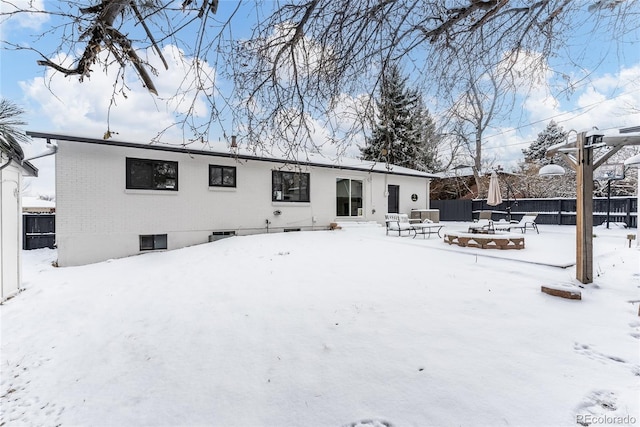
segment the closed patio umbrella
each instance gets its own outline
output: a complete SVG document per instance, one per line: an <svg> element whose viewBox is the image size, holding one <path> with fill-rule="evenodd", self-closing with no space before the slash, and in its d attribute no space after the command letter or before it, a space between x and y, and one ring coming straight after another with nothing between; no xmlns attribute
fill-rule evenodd
<svg viewBox="0 0 640 427"><path fill-rule="evenodd" d="M487 204L491 206L496 206L502 203L502 198L497 174L494 170L491 175L488 192Z"/></svg>

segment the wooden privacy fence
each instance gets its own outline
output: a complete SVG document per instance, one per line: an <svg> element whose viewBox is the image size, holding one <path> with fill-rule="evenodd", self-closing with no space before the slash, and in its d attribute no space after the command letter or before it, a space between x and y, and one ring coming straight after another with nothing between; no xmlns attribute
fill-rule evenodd
<svg viewBox="0 0 640 427"><path fill-rule="evenodd" d="M511 219L518 220L525 214L531 212L539 213L536 222L542 224L576 225L576 198L545 198L543 199L522 199L506 201L497 206L488 206L485 200L430 200L430 208L440 210L440 221L471 221L478 218L478 212L482 210L491 210L495 211L493 218L497 220L502 218L507 219L508 207L511 207ZM631 228L638 228L638 205L636 196L629 197L610 197L610 222L624 223ZM608 206L607 198L593 198L593 224L596 226L606 222Z"/></svg>
<svg viewBox="0 0 640 427"><path fill-rule="evenodd" d="M23 250L29 250L43 248L54 248L55 244L55 214L23 214Z"/></svg>

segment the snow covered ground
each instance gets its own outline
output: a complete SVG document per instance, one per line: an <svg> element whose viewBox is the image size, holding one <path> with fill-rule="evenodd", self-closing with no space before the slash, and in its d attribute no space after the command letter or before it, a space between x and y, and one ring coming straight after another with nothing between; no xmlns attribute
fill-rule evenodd
<svg viewBox="0 0 640 427"><path fill-rule="evenodd" d="M383 226L351 226L341 230L260 235L232 238L170 252L148 254L79 267L54 268L55 250L24 251L24 292L2 305L1 426L497 426L639 425L640 421L640 318L638 314L640 283L640 250L624 238L631 230L596 228L594 242L594 283L583 287L581 301L561 299L540 292L541 285L577 285L574 267L558 268L575 260L575 227L541 225L539 235L527 232L525 250L498 251L450 246L435 236L428 239L386 236ZM445 223L448 230L464 230L465 224Z"/></svg>

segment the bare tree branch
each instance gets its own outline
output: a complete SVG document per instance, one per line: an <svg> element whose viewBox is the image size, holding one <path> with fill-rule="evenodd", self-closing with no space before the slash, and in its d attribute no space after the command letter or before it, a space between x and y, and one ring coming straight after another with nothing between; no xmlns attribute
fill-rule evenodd
<svg viewBox="0 0 640 427"><path fill-rule="evenodd" d="M291 148L319 149L323 142L316 140L319 126L328 130L322 140L347 144L368 128L373 109L372 100L389 65L400 60L412 67L413 81L435 99L457 100L470 89L469 75L477 80L499 69L500 96L527 79L523 74L537 72L566 42L572 31L580 27L608 28L613 36L621 39L640 25L640 1L592 0L586 3L568 0L453 0L448 2L411 0L291 0L231 3L214 0L184 0L176 5L172 0L59 0L58 11L44 12L14 7L0 12L0 19L6 19L20 13L52 13L64 21L61 27L47 30L44 34L62 34L60 48L37 63L67 75L88 76L101 60L98 52L108 51L112 62L102 62L103 66L132 67L150 93L158 93L153 81L155 71L139 52L151 46L167 67L161 48L172 44L185 51L185 63L190 62L190 81L184 81L179 96L203 97L208 101L209 120L199 121L194 115L194 107L177 120L190 139L207 141L212 125L221 125L226 136L229 127L255 147L281 143ZM246 21L253 12L250 36L235 34L232 19ZM66 66L51 59L61 52L74 57L73 66ZM218 75L231 80L232 89L226 92L219 90ZM518 69L519 61L526 55L536 59L525 69ZM350 104L354 110L345 113L343 101L358 99ZM216 70L216 77L204 71L204 63Z"/></svg>

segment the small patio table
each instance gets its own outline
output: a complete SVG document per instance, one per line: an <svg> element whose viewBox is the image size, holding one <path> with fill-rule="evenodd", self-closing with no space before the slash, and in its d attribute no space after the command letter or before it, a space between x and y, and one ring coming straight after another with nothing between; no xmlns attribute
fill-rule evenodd
<svg viewBox="0 0 640 427"><path fill-rule="evenodd" d="M413 239L419 234L423 235L423 239L425 235L429 235L429 236L433 233L437 233L438 237L441 237L440 231L444 226L436 223L414 223L410 225L414 231Z"/></svg>

